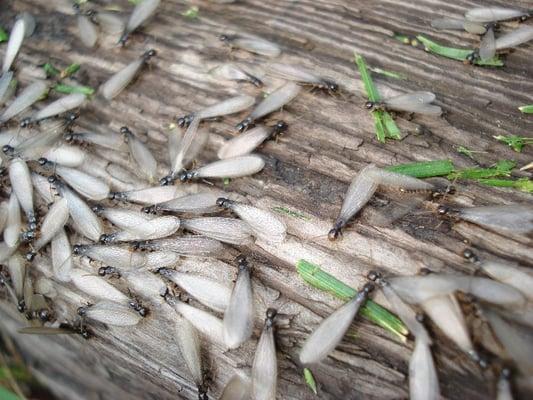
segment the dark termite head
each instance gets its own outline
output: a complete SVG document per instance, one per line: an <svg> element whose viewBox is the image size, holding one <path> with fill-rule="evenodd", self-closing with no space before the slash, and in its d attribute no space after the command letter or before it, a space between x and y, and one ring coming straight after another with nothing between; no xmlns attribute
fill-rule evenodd
<svg viewBox="0 0 533 400"><path fill-rule="evenodd" d="M126 44L129 37L129 32L125 31L124 32L121 36L118 42L118 45L119 43L121 47L124 47ZM143 55L144 57L144 54Z"/></svg>
<svg viewBox="0 0 533 400"><path fill-rule="evenodd" d="M113 234L104 234L100 236L99 241L100 243L105 244L109 244L115 241L115 235Z"/></svg>
<svg viewBox="0 0 533 400"><path fill-rule="evenodd" d="M151 49L143 53L142 57L144 62L148 62L152 57L156 56L157 53L155 49Z"/></svg>
<svg viewBox="0 0 533 400"><path fill-rule="evenodd" d="M128 127L124 126L120 128L120 133L125 136L124 137L125 141L127 142L128 139L132 136L132 132L131 131Z"/></svg>
<svg viewBox="0 0 533 400"><path fill-rule="evenodd" d="M4 145L2 148L3 153L8 156L11 156L14 152L14 147L13 147L9 145Z"/></svg>
<svg viewBox="0 0 533 400"><path fill-rule="evenodd" d="M252 118L249 117L245 119L238 124L237 123L236 128L239 132L243 132L253 124L253 122Z"/></svg>
<svg viewBox="0 0 533 400"><path fill-rule="evenodd" d="M146 206L141 209L141 212L148 214L156 214L157 209L157 205L153 204L155 205Z"/></svg>
<svg viewBox="0 0 533 400"><path fill-rule="evenodd" d="M17 310L21 313L24 313L26 306L25 308L25 304L24 299L22 299L18 302L17 306Z"/></svg>
<svg viewBox="0 0 533 400"><path fill-rule="evenodd" d="M248 268L249 265L247 260L245 256L242 254L240 254L240 255L236 257L235 261L237 264L240 270Z"/></svg>
<svg viewBox="0 0 533 400"><path fill-rule="evenodd" d="M51 164L51 162L47 159L43 157L39 158L38 161L39 165L44 166L48 166L46 165Z"/></svg>
<svg viewBox="0 0 533 400"><path fill-rule="evenodd" d="M230 200L226 198L221 197L216 200L216 205L220 207L227 208L231 207L230 206L233 202Z"/></svg>
<svg viewBox="0 0 533 400"><path fill-rule="evenodd" d="M145 307L140 303L136 300L133 300L129 301L129 306L139 314L140 316L145 317L148 315L149 311L149 309Z"/></svg>
<svg viewBox="0 0 533 400"><path fill-rule="evenodd" d="M271 139L280 134L285 132L288 128L288 124L284 121L280 120L272 127L272 132L269 137L269 139Z"/></svg>
<svg viewBox="0 0 533 400"><path fill-rule="evenodd" d="M110 192L108 196L108 199L111 200L118 200L116 201L124 200L125 198L125 194L122 192Z"/></svg>
<svg viewBox="0 0 533 400"><path fill-rule="evenodd" d="M512 373L510 368L504 367L500 372L500 377L507 380L511 378Z"/></svg>
<svg viewBox="0 0 533 400"><path fill-rule="evenodd" d="M231 39L230 35L222 34L218 36L218 39L223 42L226 43L230 41Z"/></svg>
<svg viewBox="0 0 533 400"><path fill-rule="evenodd" d="M274 323L274 318L275 318L277 314L277 310L273 308L268 308L266 312L266 316L265 325L268 327L272 327Z"/></svg>
<svg viewBox="0 0 533 400"><path fill-rule="evenodd" d="M250 81L254 86L259 88L263 87L263 82L258 78L252 75L248 74L246 75L248 76Z"/></svg>
<svg viewBox="0 0 533 400"><path fill-rule="evenodd" d="M159 182L160 186L166 186L170 185L175 181L175 177L172 175L170 174L166 176L162 178L161 178ZM182 171L185 172L186 175L186 171ZM185 179L186 180L182 180L183 181L187 180ZM181 180L181 178L179 179Z"/></svg>
<svg viewBox="0 0 533 400"><path fill-rule="evenodd" d="M444 205L439 205L437 209L437 213L440 215L448 215L450 212L451 211L450 208Z"/></svg>
<svg viewBox="0 0 533 400"><path fill-rule="evenodd" d="M415 314L415 317L418 322L423 323L424 323L425 319L425 315L422 313L419 312Z"/></svg>
<svg viewBox="0 0 533 400"><path fill-rule="evenodd" d="M180 182L186 182L193 179L194 175L194 173L195 172L191 171L181 170L178 175L178 180L179 178Z"/></svg>
<svg viewBox="0 0 533 400"><path fill-rule="evenodd" d="M176 123L181 127L187 127L190 125L194 118L194 116L193 114L189 114L178 118L176 118Z"/></svg>
<svg viewBox="0 0 533 400"><path fill-rule="evenodd" d="M361 291L366 295L367 295L373 291L375 287L375 285L373 283L369 282L364 285Z"/></svg>
<svg viewBox="0 0 533 400"><path fill-rule="evenodd" d="M161 268L157 270L157 273L164 277L170 277L174 271L174 270L167 268Z"/></svg>
<svg viewBox="0 0 533 400"><path fill-rule="evenodd" d="M73 246L72 250L74 255L79 255L83 253L83 247L85 246L78 244L77 244Z"/></svg>
<svg viewBox="0 0 533 400"><path fill-rule="evenodd" d="M20 235L20 240L22 243L26 243L30 242L35 239L35 237L36 235L34 230L27 230L29 231L22 232Z"/></svg>
<svg viewBox="0 0 533 400"><path fill-rule="evenodd" d="M82 306L77 309L77 314L82 317L85 317L89 306Z"/></svg>
<svg viewBox="0 0 533 400"><path fill-rule="evenodd" d="M73 9L76 15L77 14L80 12L80 5L78 3L74 3L72 6Z"/></svg>
<svg viewBox="0 0 533 400"><path fill-rule="evenodd" d="M107 267L100 267L98 270L98 275L103 276L111 275L116 277L119 278L120 278L121 275L119 270L117 268L109 266L105 266Z"/></svg>
<svg viewBox="0 0 533 400"><path fill-rule="evenodd" d="M376 104L374 103L376 102L371 101L367 101L364 106L366 109L370 110L374 108Z"/></svg>
<svg viewBox="0 0 533 400"><path fill-rule="evenodd" d="M465 59L465 63L472 65L480 59L479 53L478 50L476 50L471 53L467 55Z"/></svg>
<svg viewBox="0 0 533 400"><path fill-rule="evenodd" d="M431 274L434 272L430 269L425 267L423 267L419 269L418 274L421 276L426 276Z"/></svg>
<svg viewBox="0 0 533 400"><path fill-rule="evenodd" d="M432 195L433 199L435 199L448 195L454 195L456 192L456 187L450 184L442 188L437 188L433 190Z"/></svg>
<svg viewBox="0 0 533 400"><path fill-rule="evenodd" d="M103 205L99 204L96 204L91 207L91 208L94 213L98 215L100 215L105 209Z"/></svg>
<svg viewBox="0 0 533 400"><path fill-rule="evenodd" d="M344 221L340 220L337 220L330 231L328 233L328 238L330 241L334 241L338 239L338 237L342 235L342 228L344 225Z"/></svg>
<svg viewBox="0 0 533 400"><path fill-rule="evenodd" d="M90 9L86 11L85 14L87 17L91 18L95 16L96 16L97 13L96 10L92 9Z"/></svg>
<svg viewBox="0 0 533 400"><path fill-rule="evenodd" d="M323 80L323 86L328 90L334 93L338 91L339 87L337 83L331 80Z"/></svg>
<svg viewBox="0 0 533 400"><path fill-rule="evenodd" d="M377 271L373 270L367 274L367 278L371 281L375 282L382 277L381 273Z"/></svg>
<svg viewBox="0 0 533 400"><path fill-rule="evenodd" d="M30 262L33 261L36 255L36 252L32 251L28 251L30 252L26 253L26 260Z"/></svg>
<svg viewBox="0 0 533 400"><path fill-rule="evenodd" d="M44 322L50 321L52 318L52 314L50 310L46 309L40 309L37 313L37 314L38 319Z"/></svg>

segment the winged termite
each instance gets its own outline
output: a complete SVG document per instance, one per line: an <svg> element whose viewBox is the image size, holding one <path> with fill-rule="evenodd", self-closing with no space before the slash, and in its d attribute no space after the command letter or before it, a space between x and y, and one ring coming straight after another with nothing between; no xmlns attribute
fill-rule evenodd
<svg viewBox="0 0 533 400"><path fill-rule="evenodd" d="M80 307L78 310L78 314L83 317L109 325L118 326L133 326L138 324L142 318L139 314L131 309L128 305L111 301L101 301L86 307Z"/></svg>
<svg viewBox="0 0 533 400"><path fill-rule="evenodd" d="M140 70L152 57L156 55L156 51L152 49L147 51L139 58L129 64L121 70L116 73L100 86L99 91L106 100L111 100L123 91L132 81ZM144 0L142 4L146 1L153 1L151 0Z"/></svg>
<svg viewBox="0 0 533 400"><path fill-rule="evenodd" d="M476 224L495 231L501 233L509 232L519 234L527 234L533 232L533 207L526 204L510 204L508 205L486 206L453 209L446 206L439 206L438 211L440 215L447 215Z"/></svg>
<svg viewBox="0 0 533 400"><path fill-rule="evenodd" d="M179 316L175 322L175 337L183 359L198 389L199 399L203 399L206 391L204 383L204 377L202 369L201 356L200 339L197 331L193 325L185 318Z"/></svg>
<svg viewBox="0 0 533 400"><path fill-rule="evenodd" d="M501 7L481 7L468 10L465 14L465 18L470 21L481 23L495 22L507 20L518 19L524 20L529 17L531 13L527 11L517 9Z"/></svg>
<svg viewBox="0 0 533 400"><path fill-rule="evenodd" d="M235 127L242 132L258 120L275 111L283 107L295 98L299 94L301 87L293 82L288 82L271 93L259 103L251 113Z"/></svg>
<svg viewBox="0 0 533 400"><path fill-rule="evenodd" d="M243 245L251 243L252 237L252 231L249 225L242 221L233 218L213 217L201 217L203 218L186 219L182 221L183 228L198 234L227 243L238 245Z"/></svg>
<svg viewBox="0 0 533 400"><path fill-rule="evenodd" d="M487 29L482 23L478 23L468 20L464 18L439 18L431 21L431 25L434 29L441 30L464 30L467 32L474 34L481 35L485 33Z"/></svg>
<svg viewBox="0 0 533 400"><path fill-rule="evenodd" d="M218 66L210 70L209 73L212 76L218 79L237 81L243 81L252 83L255 87L262 87L263 83L260 79L241 68L233 64L227 63Z"/></svg>
<svg viewBox="0 0 533 400"><path fill-rule="evenodd" d="M117 289L100 276L94 275L84 270L77 268L73 268L71 271L71 282L81 291L95 298L114 302L127 304L129 302L129 298L123 293Z"/></svg>
<svg viewBox="0 0 533 400"><path fill-rule="evenodd" d="M270 57L278 57L281 53L280 47L276 44L271 42L264 39L251 37L246 37L235 35L226 35L224 34L219 36L219 40L226 44L232 48L236 48L248 51L249 52Z"/></svg>
<svg viewBox="0 0 533 400"><path fill-rule="evenodd" d="M237 348L243 343L251 337L253 328L254 307L253 303L252 288L249 265L245 257L241 255L236 258L239 270L236 281L224 315L223 323L225 344L231 349Z"/></svg>
<svg viewBox="0 0 533 400"><path fill-rule="evenodd" d="M43 97L47 92L49 88L49 84L47 82L38 80L26 87L15 99L2 113L0 116L0 123L4 123L26 110Z"/></svg>
<svg viewBox="0 0 533 400"><path fill-rule="evenodd" d="M151 17L152 17L160 3L160 0L143 0L137 4L132 12L121 37L119 41L123 46L125 44L130 34L137 29L143 24Z"/></svg>
<svg viewBox="0 0 533 400"><path fill-rule="evenodd" d="M123 192L111 192L109 198L112 200L124 201L134 203L151 205L160 203L164 203L183 196L187 193L184 188L179 186L168 185L166 186L157 186L144 188Z"/></svg>
<svg viewBox="0 0 533 400"><path fill-rule="evenodd" d="M95 145L111 149L115 151L122 152L128 152L128 145L124 141L123 137L117 133L111 132L107 132L106 134L102 134L90 132L82 132L80 133L69 133L65 135L65 139L67 142L82 143L86 143Z"/></svg>
<svg viewBox="0 0 533 400"><path fill-rule="evenodd" d="M120 131L129 147L130 153L138 167L139 172L148 179L148 181L152 183L156 181L157 169L157 162L152 153L145 144L140 141L130 130L128 127L122 127Z"/></svg>
<svg viewBox="0 0 533 400"><path fill-rule="evenodd" d="M99 241L104 244L119 242L140 241L150 240L163 238L173 234L180 228L180 221L178 218L171 216L162 216L147 220L140 225L109 234L105 234L100 237Z"/></svg>
<svg viewBox="0 0 533 400"><path fill-rule="evenodd" d="M369 101L364 105L368 109L383 108L389 110L412 113L426 114L431 115L441 115L442 111L441 107L430 104L436 99L436 95L430 92L419 91L405 94L382 100L381 102L375 102Z"/></svg>
<svg viewBox="0 0 533 400"><path fill-rule="evenodd" d="M70 281L70 273L73 267L72 254L69 239L64 229L60 229L51 241L51 256L54 275L56 279L62 282L66 282Z"/></svg>
<svg viewBox="0 0 533 400"><path fill-rule="evenodd" d="M77 21L78 34L80 39L85 46L90 48L94 47L97 41L98 37L98 31L96 27L91 20L91 17L95 14L93 10L81 11L80 9L80 5L76 3L72 6L76 15Z"/></svg>
<svg viewBox="0 0 533 400"><path fill-rule="evenodd" d="M147 261L145 254L134 252L127 248L118 246L90 245L75 245L72 252L76 255L85 256L109 266L116 267L122 269L135 269L144 267Z"/></svg>
<svg viewBox="0 0 533 400"><path fill-rule="evenodd" d="M230 200L226 198L220 198L216 201L218 206L231 210L250 226L254 235L259 239L268 243L280 243L284 241L286 236L286 226L279 218L270 212L248 205Z"/></svg>
<svg viewBox="0 0 533 400"><path fill-rule="evenodd" d="M229 98L222 101L206 107L193 113L176 119L179 126L188 126L195 117L197 120L209 119L234 114L245 110L252 106L255 102L255 98L247 95L241 95Z"/></svg>
<svg viewBox="0 0 533 400"><path fill-rule="evenodd" d="M227 286L223 285L212 279L189 273L176 271L171 269L163 268L158 270L159 274L169 279L193 297L203 304L219 312L224 312L226 309L231 295L231 291Z"/></svg>
<svg viewBox="0 0 533 400"><path fill-rule="evenodd" d="M55 174L62 178L69 186L88 199L97 201L105 199L109 196L110 189L108 185L100 179L74 168L71 168L55 164L45 158L39 158L39 164L49 170L53 170Z"/></svg>
<svg viewBox="0 0 533 400"><path fill-rule="evenodd" d="M225 159L245 155L251 153L260 145L267 140L273 139L288 129L288 125L283 121L279 121L273 126L263 126L265 125L258 126L246 132L227 141L221 146L217 154L219 159Z"/></svg>
<svg viewBox="0 0 533 400"><path fill-rule="evenodd" d="M81 93L72 93L57 100L53 102L44 108L37 112L31 117L31 121L35 122L55 116L60 114L65 113L82 106L87 98L85 94Z"/></svg>
<svg viewBox="0 0 533 400"><path fill-rule="evenodd" d="M87 204L57 178L53 180L54 187L56 187L60 194L67 202L68 209L71 219L73 228L81 235L93 241L98 241L103 233L103 228L102 223Z"/></svg>
<svg viewBox="0 0 533 400"><path fill-rule="evenodd" d="M58 198L53 203L43 220L40 230L40 234L37 240L33 243L31 252L26 256L31 260L35 256L36 252L42 248L52 240L60 231L68 221L69 213L68 205L66 199L62 198Z"/></svg>
<svg viewBox="0 0 533 400"><path fill-rule="evenodd" d="M217 161L211 163L190 171L183 170L179 175L179 179L184 182L194 179L207 178L217 178L221 179L242 177L252 175L261 171L265 164L263 158L255 154L250 154L250 155L235 157Z"/></svg>
<svg viewBox="0 0 533 400"><path fill-rule="evenodd" d="M319 326L306 340L300 352L299 358L302 364L306 365L319 362L326 357L339 344L361 307L367 299L369 294L374 288L373 284L367 283L359 293L329 316L329 317L323 320Z"/></svg>
<svg viewBox="0 0 533 400"><path fill-rule="evenodd" d="M202 192L185 195L181 197L174 198L174 199L143 208L143 212L152 212L167 211L181 213L200 214L211 213L219 211L216 201L223 192Z"/></svg>
<svg viewBox="0 0 533 400"><path fill-rule="evenodd" d="M189 236L187 237L179 237L167 239L161 239L137 243L136 247L142 250L159 251L157 250L169 251L188 256L214 256L220 254L224 248L221 242L217 240L201 236Z"/></svg>
<svg viewBox="0 0 533 400"><path fill-rule="evenodd" d="M254 399L259 400L270 400L275 399L277 388L277 377L278 373L276 351L276 347L274 337L275 318L277 314L277 310L269 307L266 312L266 317L263 329L256 349L252 367L252 394Z"/></svg>
<svg viewBox="0 0 533 400"><path fill-rule="evenodd" d="M339 88L337 83L330 79L323 77L303 68L292 65L275 63L270 65L269 70L269 74L288 80L297 82L306 85L310 85L319 89L327 90L333 93L338 91Z"/></svg>

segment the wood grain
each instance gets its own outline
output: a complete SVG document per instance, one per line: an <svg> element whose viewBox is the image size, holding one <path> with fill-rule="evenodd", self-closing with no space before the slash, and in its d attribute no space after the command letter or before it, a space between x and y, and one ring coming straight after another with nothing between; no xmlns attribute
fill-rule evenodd
<svg viewBox="0 0 533 400"><path fill-rule="evenodd" d="M224 5L206 1L190 3L164 0L156 16L142 32L134 34L125 49L105 44L87 51L76 36L76 20L67 1L6 0L0 16L0 25L10 27L17 12L30 11L37 17L38 31L24 45L15 66L21 71L49 60L63 66L76 62L83 66L77 80L94 88L149 47L159 52L138 80L110 104L96 98L83 111L78 123L81 129L106 133L127 124L132 130L163 138L148 143L166 170L166 129L173 116L185 114L241 91L260 97L262 93L255 88L213 80L206 72L227 60L242 63L263 76L270 60L238 51L229 52L216 38L221 33L251 33L279 43L284 50L278 61L308 67L336 80L343 88L338 96L306 91L269 120L285 119L291 128L281 139L267 143L259 150L268 163L263 172L253 177L233 180L225 189L245 195L250 202L264 208L285 207L306 215L306 220L280 214L288 226L288 241L278 246L257 245L240 249L252 259L258 309L254 339L237 351L224 352L222 347L204 340L206 362L212 374L211 396L216 399L236 367L249 370L266 306L278 306L282 314L278 331L279 399L315 399L305 384L295 360L303 340L341 302L302 283L294 268L296 260L306 258L355 288L363 285L367 271L377 268L386 274L415 274L422 266L438 271L471 273L474 269L461 258L462 249L471 245L481 256L500 258L532 267L531 238L507 238L472 225L439 218L435 212L436 205L424 197L381 191L336 243L329 242L326 236L351 179L362 166L370 162L382 165L449 158L458 166L488 166L502 159L515 159L519 167L532 161L531 147L518 154L491 137L500 134L531 134L532 118L518 113L517 106L533 103L532 46L525 45L508 55L504 69L476 68L429 54L393 40L392 33L422 34L453 46L473 46L477 39L464 33L431 31L428 23L436 16L458 16L477 3L469 1L418 0L410 3L395 0L359 1L321 0L244 0ZM173 311L165 305L154 307L152 314L136 329L95 328L96 337L86 342L77 337L55 338L16 335L16 329L25 323L11 306L1 302L1 327L13 337L38 377L61 399L155 399L196 398L194 387L174 341ZM408 397L407 366L413 343L403 344L362 318L353 324L353 331L328 359L313 369L322 399L395 399ZM442 118L415 117L414 121L398 120L406 138L382 144L376 141L372 119L363 106L365 98L353 60L353 51L362 54L370 65L404 75L404 81L373 74L383 96L414 90L432 90L446 113ZM495 381L489 372L483 373L431 324L436 339L435 352L444 399L485 399L494 394ZM515 190L492 188L469 182L455 182L458 194L446 200L461 206L531 202L531 196ZM229 248L222 260L185 261L180 268L206 271L230 284L237 271L230 261L238 250ZM237 134L233 127L244 116L240 115L207 124L211 136L199 164L213 159L222 141ZM61 296L73 311L80 297L72 287L61 288ZM180 15L193 3L200 7L199 19L188 19ZM479 151L476 162L456 152L459 145ZM528 1L511 1L498 4L528 8ZM265 76L267 93L280 81ZM419 135L414 131L421 124L428 132ZM131 10L130 3L119 1L124 10ZM375 299L386 306L386 300L378 293ZM525 399L529 392L522 386L519 391ZM28 73L21 78L23 85L29 81ZM97 9L107 2L95 2ZM516 175L531 177L527 171Z"/></svg>

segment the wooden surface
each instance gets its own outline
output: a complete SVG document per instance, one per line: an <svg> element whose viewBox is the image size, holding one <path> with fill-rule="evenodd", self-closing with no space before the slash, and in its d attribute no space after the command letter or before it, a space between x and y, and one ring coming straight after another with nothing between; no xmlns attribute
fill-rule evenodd
<svg viewBox="0 0 533 400"><path fill-rule="evenodd" d="M262 76L270 60L238 51L230 53L216 38L221 33L253 33L281 44L283 51L279 61L308 67L336 80L343 90L339 97L305 91L271 121L282 117L291 127L281 139L265 144L260 151L267 161L265 169L255 177L232 180L227 189L245 195L251 203L266 208L281 206L304 214L305 220L284 215L289 234L287 241L277 247L263 245L240 249L252 259L258 308L255 336L241 350L225 352L216 344L207 344L206 362L212 373L211 397L216 398L236 367L250 368L265 307L277 306L282 314L277 335L279 368L278 399L315 399L304 383L295 361L303 339L341 302L303 284L293 266L300 257L315 263L355 288L362 286L366 272L376 268L387 274L415 274L422 266L437 271L473 271L460 255L468 243L482 256L502 258L532 267L531 241L526 238L506 238L467 223L454 224L435 215L435 204L419 196L380 191L337 243L330 243L325 236L338 212L348 184L358 169L370 162L383 166L407 162L450 158L460 168L477 164L456 151L459 145L483 152L474 157L484 167L502 159L515 159L520 167L532 161L531 147L518 154L491 137L500 134L530 134L532 118L519 114L517 106L532 103L533 46L523 46L507 57L505 69L475 68L400 44L391 37L394 30L409 34L423 33L436 40L466 47L477 39L467 34L431 31L429 21L436 16L457 16L477 3L470 1L417 0L412 2L316 0L244 0L228 6L199 1L199 19L191 20L180 15L190 4L164 0L156 16L141 33L134 34L125 49L103 45L92 50L84 49L76 35L76 22L67 1L3 1L0 25L10 28L15 14L27 10L37 16L38 30L24 45L16 63L19 70L51 60L60 65L82 63L79 82L94 87L150 47L159 52L143 75L111 104L95 99L78 120L82 129L106 132L126 124L135 131L166 134L165 127L174 115L183 115L236 93L262 94L254 87L214 81L205 72L227 60L243 63ZM172 311L162 304L136 329L96 329L97 337L86 342L78 337L48 338L15 335L16 328L24 324L14 309L2 301L0 326L12 335L36 373L59 397L67 399L195 399L195 390L173 340ZM330 357L314 369L321 399L395 399L408 397L407 366L413 343L403 344L366 320L359 319L353 326L353 332ZM405 75L404 81L373 74L383 96L414 90L432 90L447 114L441 118L418 117L411 121L397 120L406 136L402 141L376 142L371 115L361 106L366 102L353 60L354 50L366 57L368 64ZM434 350L443 396L450 399L485 399L495 394L492 374L484 374L430 323L431 332L437 337ZM513 190L490 188L470 182L456 182L457 194L447 201L465 206L530 202L532 196ZM207 124L211 139L199 162L213 160L221 141L237 134L233 128L243 115ZM184 268L199 269L230 283L237 271L229 261L238 251L230 248L222 261L185 262ZM149 144L163 162L167 161L165 142L151 139ZM62 295L71 305L83 300L66 287ZM266 92L280 83L266 78ZM504 4L527 7L530 2L510 1ZM419 135L414 130L419 123L429 130ZM387 305L379 292L375 300ZM126 1L115 2L130 10Z"/></svg>

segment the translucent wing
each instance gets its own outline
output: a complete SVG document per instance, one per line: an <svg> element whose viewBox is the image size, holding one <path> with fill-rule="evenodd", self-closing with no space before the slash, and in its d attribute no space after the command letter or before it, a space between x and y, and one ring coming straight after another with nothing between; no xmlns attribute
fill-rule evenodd
<svg viewBox="0 0 533 400"><path fill-rule="evenodd" d="M202 217L204 218L199 218L183 220L182 224L183 228L219 241L239 245L251 243L252 236L251 238L252 231L248 224L242 221L233 218L213 217Z"/></svg>
<svg viewBox="0 0 533 400"><path fill-rule="evenodd" d="M296 84L292 82L288 82L273 92L262 101L252 112L249 117L253 120L255 120L265 116L281 108L292 100L297 96L301 89L301 87Z"/></svg>
<svg viewBox="0 0 533 400"><path fill-rule="evenodd" d="M495 44L496 50L511 48L515 47L519 45L527 42L533 40L533 26L529 25L525 25L511 32L501 36L497 38Z"/></svg>
<svg viewBox="0 0 533 400"><path fill-rule="evenodd" d="M250 38L238 37L233 40L231 44L234 46L248 51L254 53L267 56L268 57L277 57L280 55L281 51L280 47L276 44L263 39L257 38Z"/></svg>
<svg viewBox="0 0 533 400"><path fill-rule="evenodd" d="M440 115L442 111L440 107L428 104L435 100L435 95L430 92L412 92L384 100L386 107L394 110L408 112L414 112L422 114Z"/></svg>
<svg viewBox="0 0 533 400"><path fill-rule="evenodd" d="M269 74L280 77L284 79L299 82L313 84L320 84L323 82L321 77L309 71L292 65L275 63L270 65Z"/></svg>
<svg viewBox="0 0 533 400"><path fill-rule="evenodd" d="M431 21L431 25L434 29L443 30L463 30L465 21L464 19L444 18L439 18Z"/></svg>
<svg viewBox="0 0 533 400"><path fill-rule="evenodd" d="M353 180L349 187L344 200L338 219L346 222L356 214L370 199L378 188L378 184L366 173L376 167L372 164L370 164L359 171L359 172Z"/></svg>
<svg viewBox="0 0 533 400"><path fill-rule="evenodd" d="M505 20L512 19L520 18L528 15L524 11L516 9L507 8L501 7L482 7L476 8L470 10L465 13L465 19L475 22L493 22Z"/></svg>
<svg viewBox="0 0 533 400"><path fill-rule="evenodd" d="M257 155L251 155L236 157L213 162L192 172L194 177L201 178L234 178L252 175L261 171L265 164L263 158Z"/></svg>
<svg viewBox="0 0 533 400"><path fill-rule="evenodd" d="M496 45L495 40L494 31L491 26L484 35L480 44L479 54L482 60L490 60L495 56L496 52Z"/></svg>

